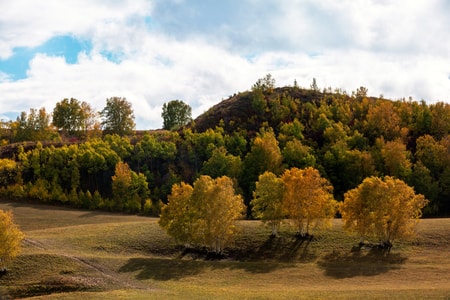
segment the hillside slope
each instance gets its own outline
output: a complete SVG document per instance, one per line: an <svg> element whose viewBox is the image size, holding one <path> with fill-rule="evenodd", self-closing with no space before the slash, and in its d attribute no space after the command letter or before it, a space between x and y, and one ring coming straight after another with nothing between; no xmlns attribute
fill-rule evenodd
<svg viewBox="0 0 450 300"><path fill-rule="evenodd" d="M274 112L272 108L276 105L284 106L290 102L297 102L295 108L298 108L298 104L312 102L318 103L323 96L322 92L317 92L310 90L291 87L279 87L268 93L264 93L265 100L267 104L263 111L255 107L254 101L255 93L251 91L248 91L236 94L210 108L209 110L197 117L194 121L194 127L198 132L202 132L210 128L214 128L220 124L223 119L224 128L226 132L230 133L238 129L244 129L250 131L257 131L263 122L268 122L270 126L275 127L277 121L288 121L292 119L295 114L292 110L288 113L284 112L282 120L275 118Z"/></svg>

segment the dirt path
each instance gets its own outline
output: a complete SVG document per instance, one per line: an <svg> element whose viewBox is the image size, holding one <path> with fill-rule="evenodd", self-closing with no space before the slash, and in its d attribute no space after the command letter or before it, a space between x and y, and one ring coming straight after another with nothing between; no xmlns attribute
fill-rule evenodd
<svg viewBox="0 0 450 300"><path fill-rule="evenodd" d="M130 277L126 277L108 268L104 265L92 261L84 257L83 257L61 253L55 249L51 249L47 247L42 243L36 240L28 238L26 238L22 241L25 245L30 246L43 251L47 254L51 254L61 256L72 260L76 262L86 268L98 273L103 281L108 282L112 285L118 289L128 289L149 290L153 290L146 285L136 280L131 279Z"/></svg>

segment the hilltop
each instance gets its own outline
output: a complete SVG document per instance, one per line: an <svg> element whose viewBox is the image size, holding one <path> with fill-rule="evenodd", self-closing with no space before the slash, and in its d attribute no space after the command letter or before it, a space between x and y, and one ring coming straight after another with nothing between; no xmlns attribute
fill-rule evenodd
<svg viewBox="0 0 450 300"><path fill-rule="evenodd" d="M201 132L205 131L209 128L215 128L222 121L228 133L232 132L237 129L244 129L252 131L259 130L259 126L264 122L268 121L270 126L274 127L276 121L287 121L292 120L293 116L291 111L281 120L277 120L274 112L270 110L261 111L256 108L254 102L255 93L251 91L246 91L235 94L215 105L194 120L194 127L197 131ZM313 103L319 103L321 98L323 97L323 93L315 91L293 87L278 87L265 94L265 99L268 107L275 105L282 105L281 101L293 101L298 104Z"/></svg>

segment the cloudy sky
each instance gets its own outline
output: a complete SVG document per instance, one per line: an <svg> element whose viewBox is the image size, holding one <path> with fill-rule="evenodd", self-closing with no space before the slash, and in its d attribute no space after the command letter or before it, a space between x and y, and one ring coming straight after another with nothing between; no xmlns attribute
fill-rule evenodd
<svg viewBox="0 0 450 300"><path fill-rule="evenodd" d="M162 127L161 104L178 98L192 106L194 117L236 92L248 90L256 80L270 73L276 80L276 86L292 85L295 79L301 87L309 87L314 77L320 87L340 88L350 93L360 86L367 87L370 95L395 99L411 97L416 100L424 99L429 103L450 100L450 1L446 0L229 0L22 0L0 1L0 119L15 119L21 111L43 107L51 112L58 101L72 97L88 102L99 111L105 106L107 98L114 96L126 97L133 105L138 129L154 129Z"/></svg>

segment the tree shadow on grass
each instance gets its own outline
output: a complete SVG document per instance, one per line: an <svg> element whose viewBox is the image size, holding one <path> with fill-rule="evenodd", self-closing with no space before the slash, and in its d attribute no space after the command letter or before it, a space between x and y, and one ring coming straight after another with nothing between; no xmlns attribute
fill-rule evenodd
<svg viewBox="0 0 450 300"><path fill-rule="evenodd" d="M239 248L235 249L232 255L237 261L260 261L262 260L280 263L301 262L306 262L311 261L317 258L316 253L309 251L309 245L314 240L312 236L303 237L287 236L277 237L271 236L258 246L247 248Z"/></svg>
<svg viewBox="0 0 450 300"><path fill-rule="evenodd" d="M158 281L177 280L189 276L197 275L201 273L210 266L211 262L207 262L190 260L156 258L155 258L132 258L118 270L122 273L137 272L136 279L141 280L153 279Z"/></svg>
<svg viewBox="0 0 450 300"><path fill-rule="evenodd" d="M233 248L227 249L223 254L217 255L210 252L203 248L188 248L180 249L179 255L174 258L132 258L118 270L122 273L129 273L136 272L136 279L141 280L146 280L151 279L161 281L174 280L178 280L185 277L199 275L207 270L234 269L244 270L250 273L269 273L275 270L279 269L292 267L292 262L305 261L309 261L316 258L316 256L308 252L308 246L313 239L270 237L258 247L250 249Z"/></svg>
<svg viewBox="0 0 450 300"><path fill-rule="evenodd" d="M351 253L342 253L334 251L325 256L317 263L319 267L325 270L325 275L339 279L355 277L356 276L373 276L388 272L392 270L400 269L402 264L406 262L407 258L398 253L391 253L387 254L376 249L367 250L359 249L358 250L352 249Z"/></svg>
<svg viewBox="0 0 450 300"><path fill-rule="evenodd" d="M130 258L128 262L119 269L119 273L128 273L137 272L135 278L139 280L147 280L151 279L159 281L178 280L186 277L198 275L208 270L221 270L225 269L236 270L244 270L250 273L268 273L274 270L287 267L290 265L273 262L254 262L241 262L226 260L218 260L210 261L186 259L175 258L171 259L159 258Z"/></svg>

